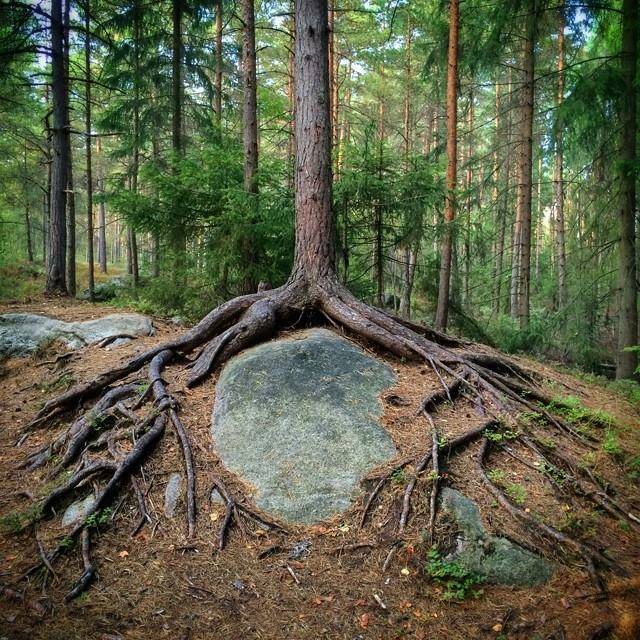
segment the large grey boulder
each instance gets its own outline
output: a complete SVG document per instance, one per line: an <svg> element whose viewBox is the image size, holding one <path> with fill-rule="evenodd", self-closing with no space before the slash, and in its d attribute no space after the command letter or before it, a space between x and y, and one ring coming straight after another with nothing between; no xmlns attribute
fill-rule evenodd
<svg viewBox="0 0 640 640"><path fill-rule="evenodd" d="M97 319L79 322L66 322L42 315L27 313L9 313L0 315L0 355L21 356L33 353L41 344L54 340L60 340L72 349L98 342L106 338L121 334L140 336L153 335L154 331L151 319L143 315L126 313L114 314Z"/></svg>
<svg viewBox="0 0 640 640"><path fill-rule="evenodd" d="M446 487L441 490L441 506L454 522L459 530L456 540L457 549L446 559L454 560L470 571L480 574L489 582L495 584L519 586L535 586L546 582L553 572L553 566L541 557L504 538L491 535L486 531L476 504L456 490Z"/></svg>
<svg viewBox="0 0 640 640"><path fill-rule="evenodd" d="M232 359L223 370L217 386L212 431L215 447L225 465L255 487L254 499L260 508L288 521L310 524L348 509L363 475L374 467L395 455L395 448L389 435L378 423L382 410L378 394L395 382L395 375L389 367L368 355L352 343L325 329L314 329L255 347Z"/></svg>

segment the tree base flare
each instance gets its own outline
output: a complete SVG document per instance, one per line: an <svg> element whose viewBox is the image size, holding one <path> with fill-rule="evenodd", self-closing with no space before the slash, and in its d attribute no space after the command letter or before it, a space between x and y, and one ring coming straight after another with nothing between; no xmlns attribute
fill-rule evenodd
<svg viewBox="0 0 640 640"><path fill-rule="evenodd" d="M557 441L592 450L594 436L579 431L554 410L553 400L542 390L538 375L495 351L407 322L359 301L333 279L310 283L305 279L293 280L283 287L236 298L215 309L198 324L178 338L155 347L47 402L22 434L18 443L23 444L35 429L42 429L64 413L75 413L82 402L97 398L91 409L78 416L72 425L25 459L24 467L50 466L49 479L57 479L64 470L68 476L38 503L32 523L51 516L76 489L91 482L97 489L96 499L86 515L50 552L41 551L41 561L24 575L30 578L39 570L50 573L56 560L80 541L84 571L67 596L72 599L89 587L97 571L89 556L90 529L106 524L104 514L129 489L137 501L139 513L135 534L152 522L137 478L147 457L153 454L169 426L175 434L181 451L186 478L186 537L194 538L197 524L196 477L190 433L181 420L182 409L164 376L169 365L185 369L187 388L198 384L233 355L305 320L317 324L324 321L399 357L420 361L433 371L440 388L420 400L418 413L425 421L425 439L419 450L370 480L374 483L360 510L359 528L367 527L373 506L379 501L384 490L404 477L403 492L388 515L394 522L385 569L393 559L394 551L408 540L407 529L417 515L413 501L416 487L424 485L429 489L427 537L436 545L439 487L448 481L446 472L451 460L467 447L479 447L469 472L496 502L529 546L545 555L558 546L578 558L600 592L605 591L602 570L624 573L620 567L600 550L531 516L486 468L494 452L508 455L536 472L541 480L572 499L587 501L639 532L640 518L574 458L570 447L549 445L549 432ZM260 512L246 498L229 488L221 476L209 479L225 505L215 544L222 551L234 524L242 531L255 528L283 533L287 527ZM433 417L446 406L470 402L482 423L444 442ZM146 382L139 380L146 366Z"/></svg>

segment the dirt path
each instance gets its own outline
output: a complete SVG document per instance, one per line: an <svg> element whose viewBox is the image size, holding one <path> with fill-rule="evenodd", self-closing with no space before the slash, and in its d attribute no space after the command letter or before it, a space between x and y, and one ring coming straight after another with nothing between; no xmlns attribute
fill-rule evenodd
<svg viewBox="0 0 640 640"><path fill-rule="evenodd" d="M309 528L294 528L286 535L234 530L224 552L215 551L215 537L224 509L207 501L213 473L221 473L233 488L242 488L238 480L219 468L210 448L209 421L215 394L216 376L190 391L168 371L167 380L181 401L183 421L191 434L195 451L199 512L196 538L187 542L183 503L174 519L163 517L164 490L169 473L183 470L179 446L173 434L163 439L160 451L145 466L143 482L154 524L131 537L138 515L136 501L128 497L113 512L113 522L101 527L94 551L99 579L86 594L66 606L63 597L83 568L75 550L55 566L56 575L43 590L37 581L27 584L23 603L0 597L0 638L258 638L262 639L447 638L585 638L600 625L617 621L639 594L630 588L606 601L596 601L587 575L577 566L560 565L550 583L536 590L483 586L483 594L456 604L442 600L442 588L426 579L423 568L428 545L422 541L428 517L428 484L418 486L421 494L407 530L406 543L382 573L403 483L393 484L373 510L371 521L361 532L358 527L362 498L343 516ZM14 446L18 432L48 396L74 380L85 380L138 351L179 333L178 327L156 321L157 336L139 339L112 351L88 346L60 370L44 363L52 354L3 362L0 380L0 450L2 454L0 504L4 533L0 534L0 585L9 586L39 558L33 534L12 532L8 513L27 510L32 501L20 492L26 489L39 496L45 473L14 470L26 453L44 441L45 432L36 432L20 449ZM525 488L527 509L579 529L576 534L604 545L634 576L640 573L639 538L596 510L558 502L551 489L527 468L501 458L497 462L511 481ZM578 395L588 407L610 411L618 421L616 435L623 450L638 452L638 414L623 401L598 388L555 373L559 393ZM428 449L430 442L424 421L416 417L416 401L404 407L386 403L384 421L401 455ZM480 503L488 529L514 529L469 471L468 460L476 448L473 444L449 467L445 481ZM439 386L434 374L422 366L389 360L400 380L392 393L402 398L418 399ZM115 311L107 307L40 300L0 310L46 313L65 320L89 319ZM437 423L447 438L463 432L478 420L471 405L437 413ZM619 465L599 449L593 462L598 473L625 483L624 491L638 508L637 488ZM64 532L53 524L41 523L37 539L49 550ZM300 540L310 540L310 553L295 560L287 552ZM282 550L262 558L261 552L275 544ZM373 544L353 550L338 548L360 542ZM512 530L517 539L523 532Z"/></svg>

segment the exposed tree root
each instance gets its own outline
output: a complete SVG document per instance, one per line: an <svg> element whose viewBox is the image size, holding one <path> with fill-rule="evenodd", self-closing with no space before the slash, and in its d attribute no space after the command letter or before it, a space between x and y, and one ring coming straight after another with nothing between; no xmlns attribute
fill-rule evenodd
<svg viewBox="0 0 640 640"><path fill-rule="evenodd" d="M32 469L59 459L47 474L52 478L75 463L72 474L40 501L40 517L48 517L73 493L88 482L103 482L89 513L50 554L42 554L42 564L53 571L51 564L69 548L69 541L80 540L84 571L66 598L78 597L96 577L89 553L90 530L99 514L130 486L137 502L139 517L132 536L151 520L136 475L145 457L152 453L170 422L180 444L187 481L187 536L196 535L196 477L189 435L180 418L180 408L162 375L168 366L177 362L188 370L187 387L203 381L219 364L250 346L270 338L279 329L315 311L333 323L400 357L421 360L435 372L440 387L420 401L418 412L428 422L430 439L421 455L406 457L378 478L362 509L359 527L364 527L372 506L393 474L411 465L411 477L404 488L395 539L384 564L387 568L410 523L412 495L431 466L428 532L433 539L441 474L448 458L469 443L482 439L475 469L483 484L509 514L545 539L572 549L582 558L594 582L602 589L599 568L618 570L617 565L596 550L535 519L509 501L487 475L483 467L491 444L486 434L506 424L519 427L518 441L543 463L538 470L553 483L563 477L562 490L591 501L616 518L623 518L640 531L640 519L560 453L546 449L519 417L521 413L533 411L565 437L588 447L589 441L550 409L553 401L539 388L539 376L500 354L398 318L360 302L332 278L312 283L294 277L285 287L236 298L216 308L183 336L152 348L47 402L22 434L20 445L34 429L48 426L65 411L78 411L83 403L97 396L95 403L46 446L28 455L23 466ZM246 522L271 530L284 530L282 526L259 513L246 500L233 496L218 477L213 483L225 504L225 514L215 539L218 550L224 549L233 524L246 533ZM470 401L485 422L442 443L433 417L444 404ZM131 380L148 364L148 388ZM119 442L130 439L131 451L122 455ZM152 406L142 418L136 414L152 399Z"/></svg>

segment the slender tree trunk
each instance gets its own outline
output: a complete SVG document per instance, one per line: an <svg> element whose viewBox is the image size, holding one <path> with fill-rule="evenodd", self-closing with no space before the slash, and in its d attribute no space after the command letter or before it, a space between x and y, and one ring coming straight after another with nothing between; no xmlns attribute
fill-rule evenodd
<svg viewBox="0 0 640 640"><path fill-rule="evenodd" d="M65 130L67 125L66 110L66 90L64 56L64 33L62 0L51 0L51 41L52 95L53 124L52 131L52 164L50 208L45 290L47 294L67 294L65 277L66 269L66 193L68 181L68 148L66 143Z"/></svg>
<svg viewBox="0 0 640 640"><path fill-rule="evenodd" d="M215 60L216 64L215 79L215 106L216 124L221 131L222 125L222 91L223 65L222 46L223 24L223 5L222 0L216 0L215 44Z"/></svg>
<svg viewBox="0 0 640 640"><path fill-rule="evenodd" d="M68 181L67 190L67 214L66 218L67 228L67 266L66 274L67 290L70 295L75 296L76 290L76 260L75 203L75 196L71 156L69 153Z"/></svg>
<svg viewBox="0 0 640 640"><path fill-rule="evenodd" d="M295 21L293 16L294 8L294 3L292 0L289 5L291 16L289 20L289 30L291 34L291 38L290 47L288 52L286 92L287 96L289 111L287 150L287 185L289 190L293 191L294 181L295 149L295 132L294 128L295 112L294 67L295 33Z"/></svg>
<svg viewBox="0 0 640 640"><path fill-rule="evenodd" d="M68 293L74 297L76 293L76 237L75 194L73 177L72 160L70 110L70 75L69 68L70 44L69 40L70 20L70 6L71 0L65 1L64 33L65 99L65 110L66 114L65 139L67 147L68 174L67 193L67 212L66 221L67 227L66 236L67 244L66 267L66 281Z"/></svg>
<svg viewBox="0 0 640 640"><path fill-rule="evenodd" d="M182 157L184 150L182 105L183 101L182 72L182 24L183 0L172 0L172 146L174 157L174 162ZM171 246L173 262L173 281L176 286L180 283L184 284L186 280L186 233L183 220L179 218L180 203L176 200L173 205L176 218L171 234Z"/></svg>
<svg viewBox="0 0 640 640"><path fill-rule="evenodd" d="M134 195L134 216L137 212L138 178L139 171L140 135L140 104L141 100L140 93L141 74L140 63L140 48L142 8L138 0L136 0L134 8L134 44L133 49L134 61L134 84L133 127L133 150L131 184L131 190ZM139 285L139 273L137 243L135 231L130 227L129 232L130 236L131 264L131 272L134 288ZM177 141L180 143L180 136Z"/></svg>
<svg viewBox="0 0 640 640"><path fill-rule="evenodd" d="M400 297L399 312L402 317L410 318L411 312L411 299L415 269L417 246L419 248L421 220L411 220L412 229L409 237L405 239L401 248L402 262L402 283ZM403 169L406 175L410 169L411 142L412 138L412 119L411 115L412 97L412 52L413 28L411 18L408 16L405 38L405 67L403 113Z"/></svg>
<svg viewBox="0 0 640 640"><path fill-rule="evenodd" d="M106 230L106 205L104 201L104 179L101 175L98 179L98 186L101 196L98 213L99 217L98 232L98 259L100 271L106 274L107 272L107 253Z"/></svg>
<svg viewBox="0 0 640 640"><path fill-rule="evenodd" d="M469 92L469 104L467 118L468 137L467 141L466 168L466 211L464 233L464 263L463 280L464 302L468 307L471 303L470 294L471 249L471 223L472 201L473 170L472 165L472 152L474 112L474 102L473 91Z"/></svg>
<svg viewBox="0 0 640 640"><path fill-rule="evenodd" d="M332 141L332 149L336 151L338 143L339 103L339 78L340 56L336 46L337 40L335 30L335 0L329 0L328 14L329 28L329 62L330 84L330 106ZM337 174L337 164L336 166L336 176ZM336 155L335 153L337 163L337 152Z"/></svg>
<svg viewBox="0 0 640 640"><path fill-rule="evenodd" d="M523 84L521 90L518 162L518 186L515 229L514 260L512 276L514 295L512 299L512 317L518 320L520 328L524 329L528 326L530 309L530 277L532 186L532 152L534 92L534 52L537 9L537 0L530 0L528 4L528 13L526 21L526 31L523 43Z"/></svg>
<svg viewBox="0 0 640 640"><path fill-rule="evenodd" d="M555 199L554 207L556 231L556 256L558 283L558 304L560 309L564 308L567 302L566 277L565 223L564 208L563 155L563 125L561 112L564 96L564 75L565 59L564 44L565 40L564 33L565 26L564 3L562 1L559 13L558 44L558 60L557 69L558 73L556 106L558 111L555 135L554 193Z"/></svg>
<svg viewBox="0 0 640 640"><path fill-rule="evenodd" d="M258 137L257 104L256 60L255 37L255 23L254 4L253 0L242 0L241 6L242 10L243 34L242 61L244 94L243 109L243 124L244 166L244 181L245 189L248 193L257 194L258 190L257 180L258 160Z"/></svg>
<svg viewBox="0 0 640 640"><path fill-rule="evenodd" d="M543 168L543 152L542 141L540 141L539 146L538 166L537 177L537 202L536 206L537 210L536 221L536 234L535 257L535 274L536 282L539 282L541 273L540 268L540 261L543 242L543 219L542 196Z"/></svg>
<svg viewBox="0 0 640 640"><path fill-rule="evenodd" d="M84 9L85 13L85 127L86 162L87 196L87 250L88 272L88 284L89 300L93 301L95 288L94 275L94 257L93 194L92 159L91 120L91 53L90 30L90 1L86 0Z"/></svg>
<svg viewBox="0 0 640 640"><path fill-rule="evenodd" d="M23 167L24 173L23 186L24 208L25 230L26 249L27 259L31 264L34 260L33 243L32 239L30 206L28 178L27 157L26 146L23 151Z"/></svg>
<svg viewBox="0 0 640 640"><path fill-rule="evenodd" d="M621 107L621 130L622 134L620 172L620 228L619 273L620 288L618 328L618 356L616 372L616 378L625 378L633 375L637 362L637 353L625 350L638 344L638 300L635 234L636 187L637 169L636 143L637 135L637 94L638 22L638 4L636 0L623 0L622 23L622 68L624 80L623 84L624 90Z"/></svg>
<svg viewBox="0 0 640 640"><path fill-rule="evenodd" d="M378 197L374 205L374 276L376 291L376 303L378 307L384 307L384 220L383 205ZM380 95L378 121L378 180L382 184L383 174L383 159L385 131L385 107L384 96ZM384 77L384 67L381 72Z"/></svg>
<svg viewBox="0 0 640 640"><path fill-rule="evenodd" d="M181 154L183 149L182 130L182 0L172 0L172 148L177 155ZM136 3L136 16L139 9L137 1ZM138 79L136 76L136 86Z"/></svg>
<svg viewBox="0 0 640 640"><path fill-rule="evenodd" d="M243 136L244 158L244 188L249 195L251 210L248 222L251 226L255 223L257 206L258 186L257 178L258 166L258 136L257 103L256 56L255 39L255 17L253 0L242 0L241 4L242 16L242 69L243 91ZM250 229L244 232L240 240L245 269L245 275L242 285L243 293L254 292L259 284L255 272L259 261L254 240Z"/></svg>
<svg viewBox="0 0 640 640"><path fill-rule="evenodd" d="M494 242L494 256L493 279L494 286L492 312L496 315L500 314L501 304L501 292L505 227L504 210L502 206L503 200L501 192L501 162L500 145L504 143L501 134L501 128L502 124L500 84L498 77L495 88L495 127L494 140L492 205L495 211L495 231L497 235Z"/></svg>
<svg viewBox="0 0 640 640"><path fill-rule="evenodd" d="M46 165L46 187L43 196L42 225L42 248L43 264L46 270L47 260L48 234L49 226L49 218L51 206L51 189L52 167L53 160L52 155L52 136L51 123L50 100L50 87L49 83L45 83L45 100L46 114L44 120L44 127L46 134L46 149L45 153ZM50 62L49 56L45 56L45 64Z"/></svg>
<svg viewBox="0 0 640 640"><path fill-rule="evenodd" d="M457 160L457 106L458 54L459 22L459 5L458 0L450 0L450 13L448 55L447 94L447 168L446 187L447 191L445 204L444 227L442 241L438 299L435 320L435 327L440 330L445 330L448 322L453 240L453 225L456 209Z"/></svg>

